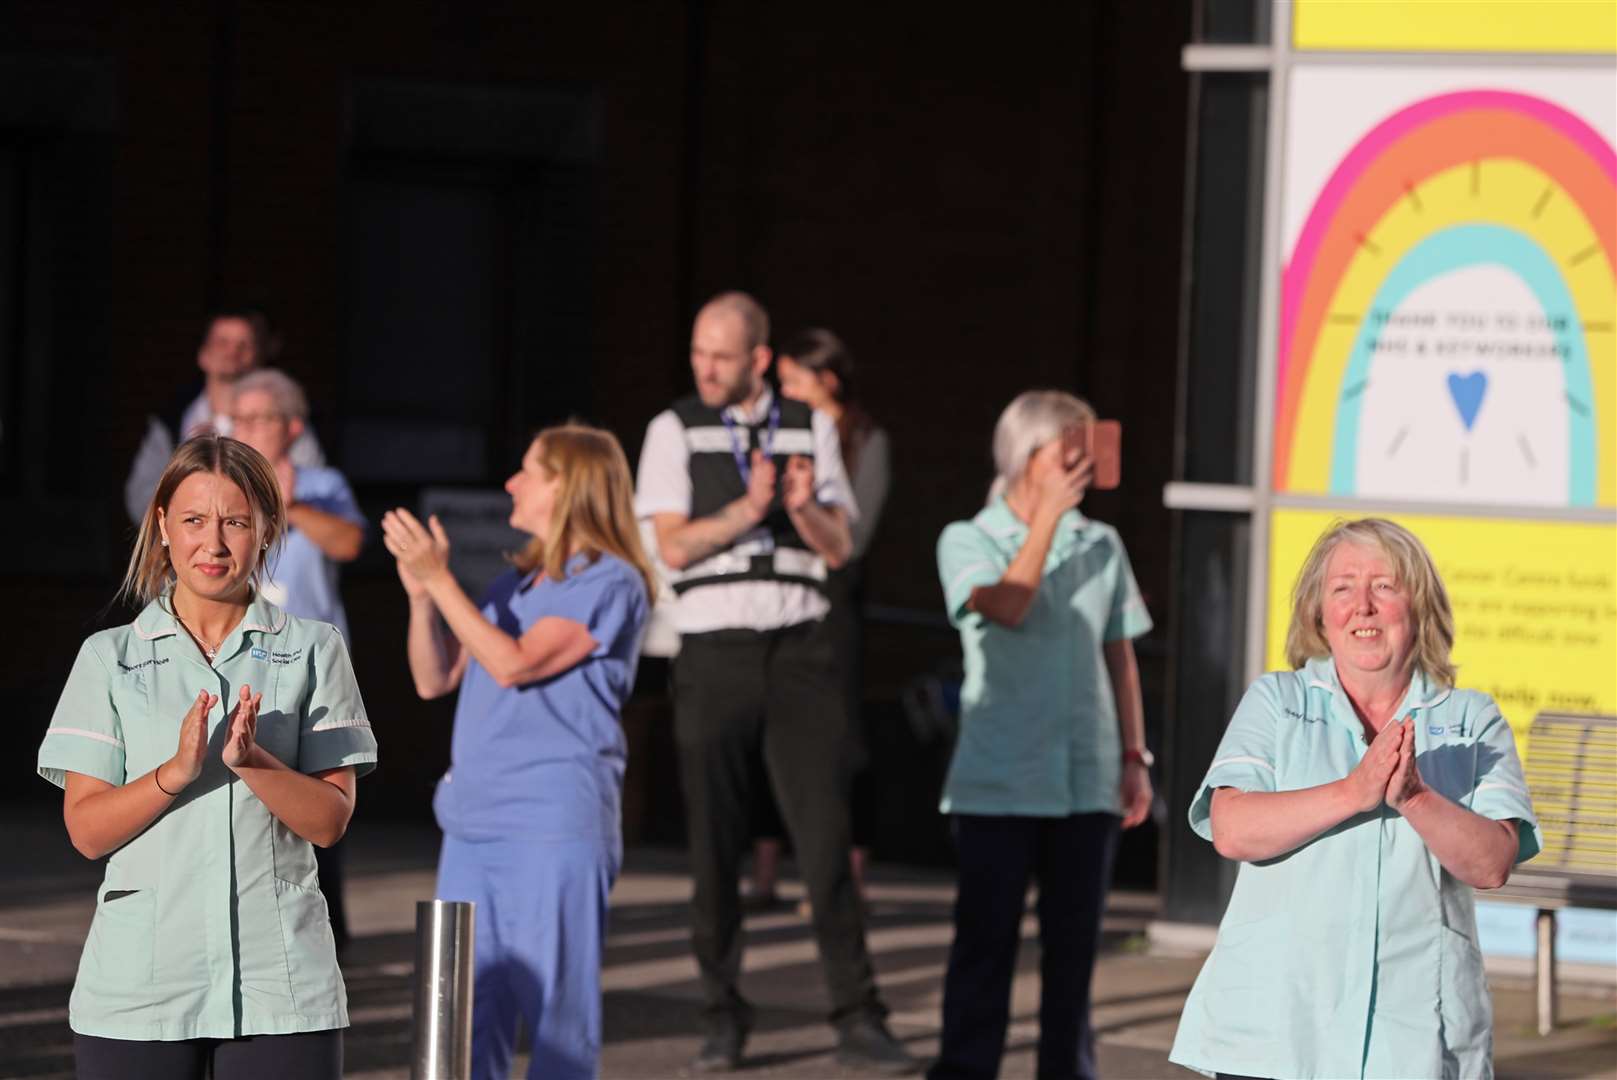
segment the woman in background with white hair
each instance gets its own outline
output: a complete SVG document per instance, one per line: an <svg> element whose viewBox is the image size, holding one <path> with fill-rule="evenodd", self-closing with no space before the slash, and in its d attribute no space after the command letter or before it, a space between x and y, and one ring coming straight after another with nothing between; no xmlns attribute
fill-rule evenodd
<svg viewBox="0 0 1617 1080"><path fill-rule="evenodd" d="M229 418L234 435L264 456L275 471L286 512L287 527L281 542L267 554L262 589L266 599L298 617L331 623L347 642L349 630L338 586L338 564L354 560L362 549L365 533L363 515L344 476L334 468L297 463L296 445L307 431L308 401L299 384L278 369L262 368L241 375L234 384ZM337 950L345 951L349 937L344 898L345 842L316 849L320 889L326 899Z"/></svg>
<svg viewBox="0 0 1617 1080"><path fill-rule="evenodd" d="M1086 403L1062 391L1030 391L1017 397L996 424L993 446L997 475L983 511L943 530L937 558L949 616L961 635L965 665L960 732L940 808L952 817L960 874L944 999L940 1057L929 1072L930 1080L996 1076L1003 1051L1025 893L1030 878L1037 880L1042 958L1038 1076L1093 1077L1096 1073L1088 994L1118 831L1143 822L1153 798L1133 640L1152 628L1117 531L1078 513L1092 470L1081 436L1096 415Z"/></svg>

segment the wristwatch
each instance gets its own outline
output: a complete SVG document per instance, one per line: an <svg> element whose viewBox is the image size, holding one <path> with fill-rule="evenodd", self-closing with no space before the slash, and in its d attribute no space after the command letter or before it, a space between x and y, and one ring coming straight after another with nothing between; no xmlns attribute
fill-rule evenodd
<svg viewBox="0 0 1617 1080"><path fill-rule="evenodd" d="M1140 748L1138 749L1126 749L1122 756L1124 763L1138 763L1149 769L1155 764L1155 756L1149 749Z"/></svg>

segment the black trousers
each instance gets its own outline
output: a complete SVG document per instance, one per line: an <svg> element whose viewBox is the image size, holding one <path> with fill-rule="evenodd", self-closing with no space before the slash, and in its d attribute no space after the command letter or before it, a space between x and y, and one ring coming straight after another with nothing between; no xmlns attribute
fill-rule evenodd
<svg viewBox="0 0 1617 1080"><path fill-rule="evenodd" d="M692 934L708 1015L728 1013L747 1023L751 1010L737 987L742 955L742 922L738 890L739 865L750 843L754 753L760 752L796 851L813 909L813 925L832 1002L833 1023L861 1015L884 1016L865 939L863 913L849 870L848 792L851 752L843 686L836 669L834 648L822 623L809 623L771 632L727 631L685 636L674 666L675 727L686 806L693 875Z"/></svg>
<svg viewBox="0 0 1617 1080"><path fill-rule="evenodd" d="M988 1080L998 1075L1008 1027L1010 999L1029 878L1037 880L1041 952L1041 996L1037 1075L1041 1078L1092 1078L1097 1075L1090 1012L1090 987L1120 821L1114 813L1089 813L1060 818L956 815L953 822L959 862L959 880L954 917L954 936L945 979L940 1057L928 1074L929 1080Z"/></svg>
<svg viewBox="0 0 1617 1080"><path fill-rule="evenodd" d="M346 836L328 848L314 847L318 873L319 888L326 901L335 944L339 952L345 949L349 939L349 934L344 897L345 890L344 886L346 855Z"/></svg>
<svg viewBox="0 0 1617 1080"><path fill-rule="evenodd" d="M853 846L870 848L875 834L876 785L870 769L869 734L863 714L863 637L864 577L862 560L828 572L825 589L831 605L823 625L831 640L846 699L851 757L850 833ZM784 823L768 783L755 784L752 814L753 838L782 839L785 834ZM763 772L760 756L753 762L756 775Z"/></svg>
<svg viewBox="0 0 1617 1080"><path fill-rule="evenodd" d="M179 1041L139 1041L74 1034L74 1048L78 1080L287 1080L340 1080L343 1073L343 1032L340 1028L313 1032L250 1036L232 1040L198 1039Z"/></svg>

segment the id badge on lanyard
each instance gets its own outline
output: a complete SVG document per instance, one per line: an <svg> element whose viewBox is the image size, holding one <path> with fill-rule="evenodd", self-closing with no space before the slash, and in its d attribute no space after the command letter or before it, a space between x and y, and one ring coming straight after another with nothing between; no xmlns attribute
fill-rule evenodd
<svg viewBox="0 0 1617 1080"><path fill-rule="evenodd" d="M751 467L749 455L739 433L737 424L727 408L720 412L722 422L729 436L733 458L741 477L744 486L750 484ZM759 449L766 458L773 456L773 448L780 421L780 411L778 399L771 402L767 425L759 441Z"/></svg>

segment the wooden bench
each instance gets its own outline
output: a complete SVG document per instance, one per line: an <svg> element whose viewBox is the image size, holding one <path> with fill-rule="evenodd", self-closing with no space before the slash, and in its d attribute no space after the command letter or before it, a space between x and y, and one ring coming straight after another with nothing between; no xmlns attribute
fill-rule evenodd
<svg viewBox="0 0 1617 1080"><path fill-rule="evenodd" d="M1541 712L1536 716L1528 733L1525 763L1526 781L1540 825L1543 846L1539 855L1516 869L1504 887L1482 897L1536 907L1536 982L1539 1034L1549 1034L1556 1022L1555 912L1570 907L1617 910L1617 716Z"/></svg>

